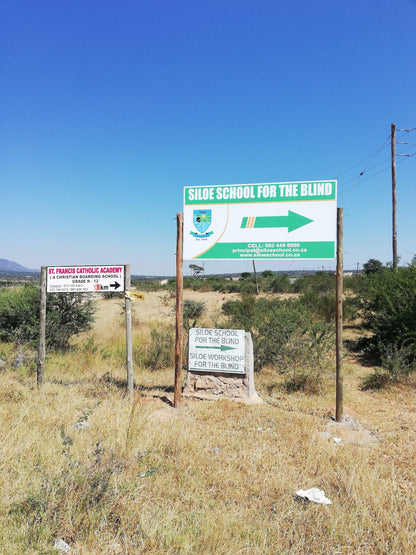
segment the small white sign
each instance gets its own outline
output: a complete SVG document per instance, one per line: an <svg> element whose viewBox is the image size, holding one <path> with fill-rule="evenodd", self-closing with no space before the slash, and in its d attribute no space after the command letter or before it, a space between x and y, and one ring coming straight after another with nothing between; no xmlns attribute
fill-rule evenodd
<svg viewBox="0 0 416 555"><path fill-rule="evenodd" d="M117 292L122 292L125 290L124 277L124 265L108 265L94 266L63 266L47 267L47 293L71 293L69 292L84 293Z"/></svg>
<svg viewBox="0 0 416 555"><path fill-rule="evenodd" d="M225 329L193 328L189 332L189 346L188 367L189 371L194 371L220 373L232 373L245 374L245 330Z"/></svg>

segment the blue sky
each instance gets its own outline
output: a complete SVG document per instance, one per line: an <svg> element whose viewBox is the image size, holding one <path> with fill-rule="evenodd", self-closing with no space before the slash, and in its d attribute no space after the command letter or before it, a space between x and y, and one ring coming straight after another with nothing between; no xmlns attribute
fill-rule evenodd
<svg viewBox="0 0 416 555"><path fill-rule="evenodd" d="M0 256L34 269L42 265L131 264L133 274L175 274L176 213L182 210L183 186L338 179L338 205L344 208L344 267L353 268L373 258L391 262L391 215L390 126L394 121L399 129L415 129L416 69L416 0L352 0L345 2L330 0L282 2L278 0L141 1L75 0L3 0L0 5L0 188ZM404 264L416 254L416 156L397 158L398 220L398 250ZM258 269L334 268L334 263L315 261L258 261ZM251 270L251 262L205 261L207 273ZM396 133L399 141L416 143L416 131ZM397 152L415 153L416 145L397 145Z"/></svg>

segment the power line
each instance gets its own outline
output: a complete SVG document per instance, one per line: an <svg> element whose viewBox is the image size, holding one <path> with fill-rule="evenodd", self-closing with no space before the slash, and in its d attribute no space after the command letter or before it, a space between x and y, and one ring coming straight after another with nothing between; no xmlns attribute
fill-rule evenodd
<svg viewBox="0 0 416 555"><path fill-rule="evenodd" d="M416 126L415 128L409 129L399 129L395 130L398 131L408 133L412 132L416 130Z"/></svg>
<svg viewBox="0 0 416 555"><path fill-rule="evenodd" d="M364 175L368 176L367 175L373 170L378 167L382 165L388 164L390 163L388 157L387 159L383 159L382 161L377 163L370 167L365 169L357 175L355 175L346 181L342 183L341 187L344 186L344 187L353 181L357 181Z"/></svg>
<svg viewBox="0 0 416 555"><path fill-rule="evenodd" d="M340 189L339 193L344 193L355 187L359 184L365 183L365 182L382 173L390 169L389 165L370 175L358 183L361 176L359 176L353 184L345 189Z"/></svg>
<svg viewBox="0 0 416 555"><path fill-rule="evenodd" d="M390 164L376 172L371 175L369 175L358 183L359 179L361 175L356 178L356 182L354 183L350 186L345 189L340 188L339 192L341 193L345 193L360 184L360 185L372 179L381 173L382 173L391 169ZM416 155L416 152L415 152L408 155L404 155L402 156L406 156L400 160L398 160L396 165L397 165L403 162L407 159L411 157ZM352 180L350 180L345 184L347 184Z"/></svg>
<svg viewBox="0 0 416 555"><path fill-rule="evenodd" d="M390 139L390 133L385 140L379 148L373 153L365 157L349 168L340 173L336 176L335 175L336 179L358 166L367 160L376 156L386 145Z"/></svg>
<svg viewBox="0 0 416 555"><path fill-rule="evenodd" d="M408 155L408 151L412 149L412 148L416 146L416 143L407 143L399 142L398 144L408 145L402 148L400 153L397 153L398 156L406 156ZM412 154L411 152L410 154Z"/></svg>
<svg viewBox="0 0 416 555"><path fill-rule="evenodd" d="M381 173L390 169L390 156L375 164L364 167L362 171L354 175L345 181L340 185L339 192L342 193L351 189L358 185L370 180ZM338 178L347 173L361 164L366 161L374 159L384 148L386 148L391 139L391 134L389 134L380 147L373 153L365 157L349 168L336 176ZM404 145L400 152L396 155L403 157L398 163L414 156L416 152L409 152L416 144L408 141L396 141L396 144ZM399 139L407 138L408 134L416 130L416 128L410 129L398 129L402 133ZM384 166L377 172L372 171L381 166ZM351 183L353 184L346 188L346 186Z"/></svg>

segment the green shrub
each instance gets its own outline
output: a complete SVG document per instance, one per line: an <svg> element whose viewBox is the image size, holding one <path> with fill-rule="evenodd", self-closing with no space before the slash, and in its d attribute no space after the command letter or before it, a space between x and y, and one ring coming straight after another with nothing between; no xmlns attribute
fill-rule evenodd
<svg viewBox="0 0 416 555"><path fill-rule="evenodd" d="M226 284L226 292L231 293L236 293L240 292L240 283L236 281L229 280Z"/></svg>
<svg viewBox="0 0 416 555"><path fill-rule="evenodd" d="M192 277L184 277L183 280L183 288L186 289L190 289L194 291L196 291L200 290L205 281L204 280Z"/></svg>
<svg viewBox="0 0 416 555"><path fill-rule="evenodd" d="M198 301L190 299L185 299L183 303L183 325L185 333L188 334L190 329L196 326L198 320L202 316L206 309L206 304L202 301Z"/></svg>
<svg viewBox="0 0 416 555"><path fill-rule="evenodd" d="M136 278L131 278L131 285L141 291L158 291L163 289L167 286L161 284L161 280L144 279Z"/></svg>
<svg viewBox="0 0 416 555"><path fill-rule="evenodd" d="M318 293L313 291L309 291L300 296L300 301L314 317L322 320L328 323L335 322L336 310L336 298L335 291L329 291ZM353 297L349 296L343 298L343 320L353 320L358 318L361 305L361 301L359 297Z"/></svg>
<svg viewBox="0 0 416 555"><path fill-rule="evenodd" d="M228 324L232 327L246 330L251 332L253 337L255 358L255 370L259 371L265 365L273 366L283 372L300 366L304 368L323 367L326 359L333 346L333 326L323 321L313 319L313 315L307 307L297 300L259 299L252 297L247 297L241 301L229 301L223 304L223 311L228 317Z"/></svg>
<svg viewBox="0 0 416 555"><path fill-rule="evenodd" d="M271 278L272 280L276 275L276 273L270 270L266 270L261 273L261 277L267 279Z"/></svg>
<svg viewBox="0 0 416 555"><path fill-rule="evenodd" d="M46 326L46 340L48 348L59 350L68 350L71 337L91 328L94 318L95 309L92 301L85 298L82 294L71 293L47 294ZM39 317L40 291L37 286L30 284L16 289L0 290L0 340L8 342L27 343L35 344L39 337Z"/></svg>
<svg viewBox="0 0 416 555"><path fill-rule="evenodd" d="M32 284L23 287L19 287L15 289L4 289L0 290L0 340L7 342L29 343L34 342L38 339L39 333L39 309L40 297L39 288Z"/></svg>
<svg viewBox="0 0 416 555"><path fill-rule="evenodd" d="M308 291L300 297L301 303L306 307L308 311L326 322L331 322L335 320L335 312L336 306L335 295L335 291L327 291L319 293L315 291Z"/></svg>
<svg viewBox="0 0 416 555"><path fill-rule="evenodd" d="M292 285L288 274L279 274L281 275L276 275L268 282L263 282L260 288L264 291L269 291L273 293L281 293L290 292L292 289Z"/></svg>
<svg viewBox="0 0 416 555"><path fill-rule="evenodd" d="M383 270L367 274L365 292L363 302L363 315L367 325L374 335L361 341L361 346L366 354L373 356L376 362L384 366L392 376L405 375L416 369L416 266L412 265L406 268L400 267L395 270L384 268Z"/></svg>
<svg viewBox="0 0 416 555"><path fill-rule="evenodd" d="M270 270L264 270L258 278L258 282L260 291L264 292L277 293L281 293L288 292L292 290L292 286L291 281L289 275L285 273L281 274L276 273Z"/></svg>
<svg viewBox="0 0 416 555"><path fill-rule="evenodd" d="M221 276L208 276L204 279L200 279L189 277L184 277L184 289L191 289L197 291L218 291L224 293L233 293L252 294L256 293L256 287L254 275L249 272L243 272L238 280L234 280ZM290 279L287 274L277 274L269 269L257 276L258 282L259 290L265 292L279 293L291 291L292 287Z"/></svg>
<svg viewBox="0 0 416 555"><path fill-rule="evenodd" d="M57 350L63 351L68 350L70 346L69 341L73 336L90 329L94 321L95 309L93 301L78 293L61 293L59 294L47 294L47 301L46 332L46 339L48 347Z"/></svg>
<svg viewBox="0 0 416 555"><path fill-rule="evenodd" d="M256 283L253 281L249 280L245 280L240 283L240 287L239 292L244 295L249 295L254 294L257 292Z"/></svg>
<svg viewBox="0 0 416 555"><path fill-rule="evenodd" d="M361 300L360 296L356 296L352 297L348 296L344 297L343 304L343 317L344 321L349 320L353 320L357 319L360 315L361 307Z"/></svg>
<svg viewBox="0 0 416 555"><path fill-rule="evenodd" d="M318 293L333 292L335 289L335 274L332 272L317 271L316 273L299 277L296 280L293 286L294 291L301 293L313 292Z"/></svg>
<svg viewBox="0 0 416 555"><path fill-rule="evenodd" d="M357 273L350 276L344 276L343 285L344 291L350 291L356 295L360 295L364 292L365 276Z"/></svg>

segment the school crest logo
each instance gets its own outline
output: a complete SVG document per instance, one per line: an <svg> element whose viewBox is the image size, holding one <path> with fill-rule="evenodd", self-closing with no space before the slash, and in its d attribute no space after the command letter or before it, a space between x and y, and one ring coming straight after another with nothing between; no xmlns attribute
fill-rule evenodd
<svg viewBox="0 0 416 555"><path fill-rule="evenodd" d="M196 238L206 238L212 235L214 231L208 231L211 225L212 221L212 210L193 210L193 224L198 233L191 231L191 234Z"/></svg>

